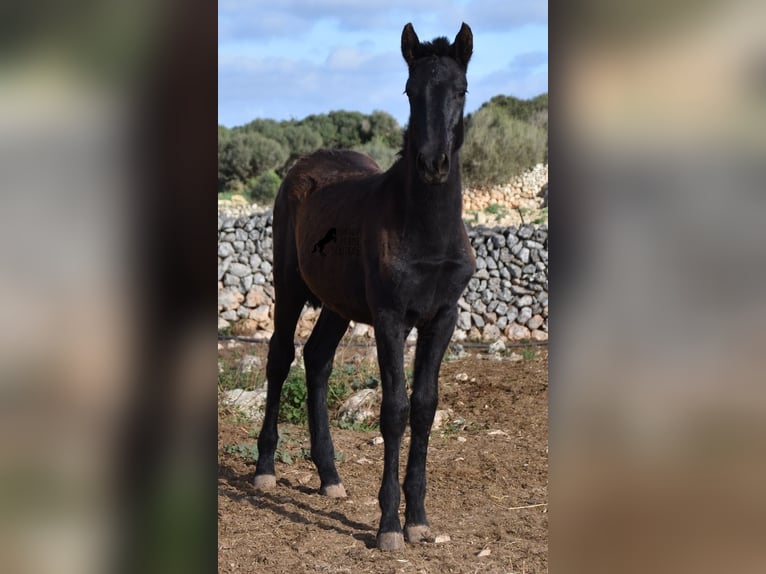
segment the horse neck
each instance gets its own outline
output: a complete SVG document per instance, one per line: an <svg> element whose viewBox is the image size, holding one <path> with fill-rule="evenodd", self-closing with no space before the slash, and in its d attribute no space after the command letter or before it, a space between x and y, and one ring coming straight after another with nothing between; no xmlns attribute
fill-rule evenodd
<svg viewBox="0 0 766 574"><path fill-rule="evenodd" d="M414 157L408 157L405 179L404 191L405 219L407 226L423 234L437 238L449 236L449 229L454 229L456 225L462 225L462 192L459 153L454 151L451 160L451 170L447 181L440 185L428 185L422 181L416 170Z"/></svg>

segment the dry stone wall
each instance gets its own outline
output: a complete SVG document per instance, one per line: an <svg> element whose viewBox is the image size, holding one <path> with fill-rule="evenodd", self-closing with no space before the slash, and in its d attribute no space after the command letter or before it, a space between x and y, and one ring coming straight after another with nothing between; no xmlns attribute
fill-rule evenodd
<svg viewBox="0 0 766 574"><path fill-rule="evenodd" d="M459 301L459 314L453 341L473 340L493 343L497 341L548 340L548 226L525 224L511 227L469 227L467 231L477 259L477 270ZM267 338L273 333L272 239L272 211L236 216L218 212L218 330L249 336ZM301 339L308 336L320 311L306 307L302 315L296 333ZM352 324L346 336L373 338L372 327Z"/></svg>

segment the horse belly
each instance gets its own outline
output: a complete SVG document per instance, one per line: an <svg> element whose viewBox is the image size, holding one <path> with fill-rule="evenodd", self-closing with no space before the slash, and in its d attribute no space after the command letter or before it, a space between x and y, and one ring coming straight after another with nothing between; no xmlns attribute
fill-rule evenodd
<svg viewBox="0 0 766 574"><path fill-rule="evenodd" d="M342 255L340 251L326 246L323 254L309 246L299 253L299 264L301 276L313 294L328 308L349 320L371 324L372 320L366 297L363 271L360 259L351 255Z"/></svg>

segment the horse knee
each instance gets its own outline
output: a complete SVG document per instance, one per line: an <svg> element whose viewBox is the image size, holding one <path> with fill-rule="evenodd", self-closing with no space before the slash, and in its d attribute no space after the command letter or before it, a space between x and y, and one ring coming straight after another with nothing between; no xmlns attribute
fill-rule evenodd
<svg viewBox="0 0 766 574"><path fill-rule="evenodd" d="M291 340L288 344L273 337L270 342L269 349L266 372L268 381L280 381L284 380L289 372L290 367L295 357L295 349Z"/></svg>
<svg viewBox="0 0 766 574"><path fill-rule="evenodd" d="M406 426L410 410L410 405L405 393L405 395L391 399L384 397L381 409L381 420L380 424L382 433L388 433L393 432L397 434L401 434Z"/></svg>

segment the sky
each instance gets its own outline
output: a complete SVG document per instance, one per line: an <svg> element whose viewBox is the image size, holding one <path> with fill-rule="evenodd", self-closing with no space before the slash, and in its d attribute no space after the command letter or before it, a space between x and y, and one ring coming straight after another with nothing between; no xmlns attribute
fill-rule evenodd
<svg viewBox="0 0 766 574"><path fill-rule="evenodd" d="M218 14L218 122L228 127L244 124L256 118L301 119L309 115L338 110L358 111L368 114L375 110L383 110L394 116L402 127L408 122L408 105L404 90L408 70L400 51L401 32L406 22L411 22L421 42L445 35L452 41L464 21L472 28L474 39L474 54L468 66L469 92L466 99L466 112L471 113L492 97L499 94L529 98L548 91L548 8L545 0L220 0Z"/></svg>

